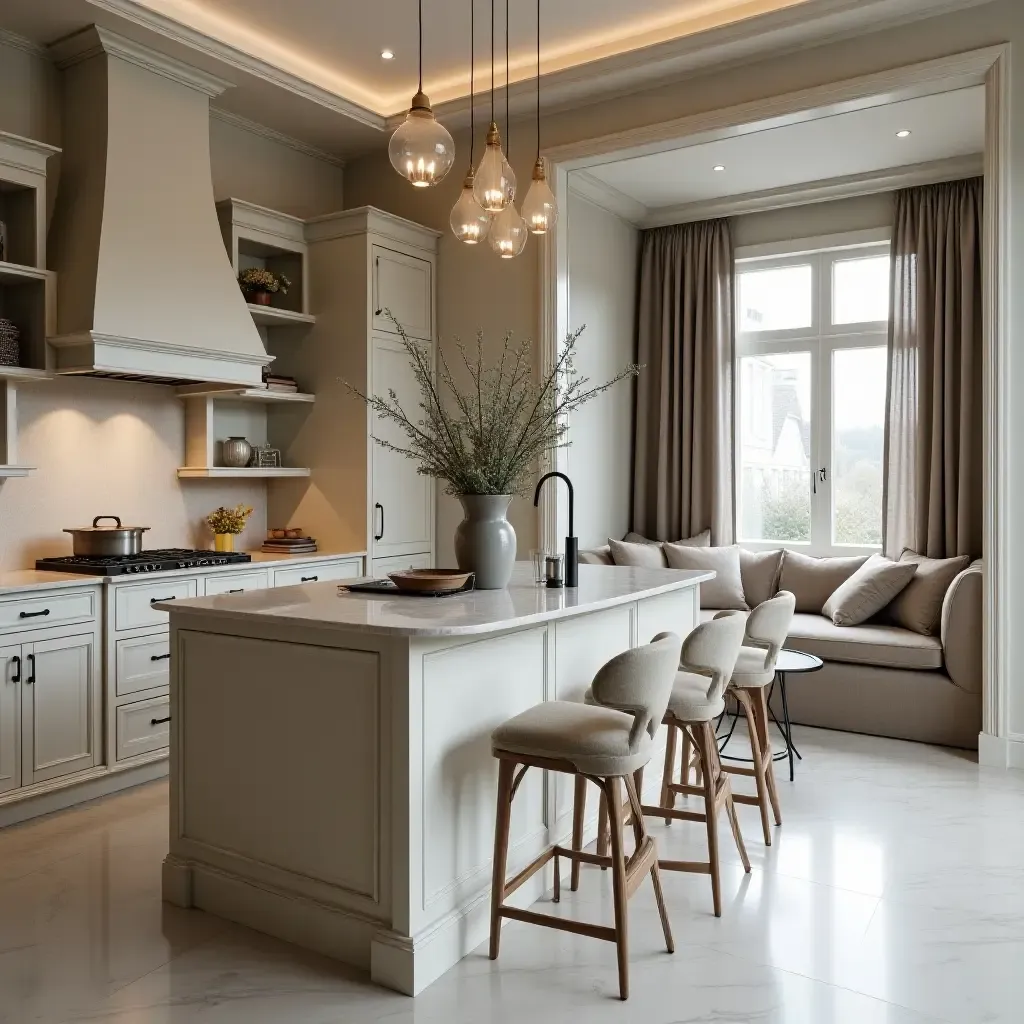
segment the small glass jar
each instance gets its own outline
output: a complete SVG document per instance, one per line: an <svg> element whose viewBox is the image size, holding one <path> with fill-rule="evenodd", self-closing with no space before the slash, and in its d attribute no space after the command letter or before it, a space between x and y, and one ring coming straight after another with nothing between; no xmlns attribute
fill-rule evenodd
<svg viewBox="0 0 1024 1024"><path fill-rule="evenodd" d="M564 560L562 555L555 554L545 556L545 585L549 588L560 588L564 586L563 575L563 564Z"/></svg>

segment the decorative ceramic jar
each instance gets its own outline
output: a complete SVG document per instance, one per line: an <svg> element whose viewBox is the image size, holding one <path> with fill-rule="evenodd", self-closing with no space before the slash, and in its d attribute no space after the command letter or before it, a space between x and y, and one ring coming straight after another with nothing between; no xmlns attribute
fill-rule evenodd
<svg viewBox="0 0 1024 1024"><path fill-rule="evenodd" d="M511 577L515 562L517 544L515 531L507 518L507 511L513 495L467 495L458 496L466 515L455 532L455 549L458 568L475 573L475 588L486 590L498 590L506 587Z"/></svg>
<svg viewBox="0 0 1024 1024"><path fill-rule="evenodd" d="M222 455L224 466L234 468L242 468L248 466L253 452L251 444L243 437L230 437L222 443Z"/></svg>
<svg viewBox="0 0 1024 1024"><path fill-rule="evenodd" d="M9 366L20 366L20 329L8 319L0 318L0 365Z"/></svg>
<svg viewBox="0 0 1024 1024"><path fill-rule="evenodd" d="M218 552L230 552L234 550L234 539L235 535L230 533L217 533L215 536L215 550Z"/></svg>

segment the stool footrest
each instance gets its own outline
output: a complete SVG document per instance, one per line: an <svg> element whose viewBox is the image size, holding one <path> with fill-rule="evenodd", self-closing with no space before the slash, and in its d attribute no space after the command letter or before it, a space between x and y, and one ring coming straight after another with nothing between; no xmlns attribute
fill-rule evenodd
<svg viewBox="0 0 1024 1024"><path fill-rule="evenodd" d="M560 846L556 846L552 848L553 854L561 857L565 857L571 861L577 861L598 866L605 868L611 867L613 859L609 856L603 856L582 851L576 851Z"/></svg>
<svg viewBox="0 0 1024 1024"><path fill-rule="evenodd" d="M756 796L747 794L733 793L733 798L734 802L746 805L756 806L760 806L760 801Z"/></svg>
<svg viewBox="0 0 1024 1024"><path fill-rule="evenodd" d="M503 900L513 893L549 862L555 855L555 847L551 847L523 869L511 880L505 884L503 892Z"/></svg>
<svg viewBox="0 0 1024 1024"><path fill-rule="evenodd" d="M650 805L643 805L642 810L645 816L668 818L687 821L704 822L707 816L702 812L693 811Z"/></svg>
<svg viewBox="0 0 1024 1024"><path fill-rule="evenodd" d="M669 870L693 873L711 874L711 864L708 862L696 862L669 860L659 860L659 867L664 870Z"/></svg>
<svg viewBox="0 0 1024 1024"><path fill-rule="evenodd" d="M756 777L756 769L724 764L722 767L722 771L728 774L751 777Z"/></svg>
<svg viewBox="0 0 1024 1024"><path fill-rule="evenodd" d="M501 917L526 923L538 925L611 942L617 942L616 930L612 927L593 924L578 921L511 907L502 906L498 912Z"/></svg>
<svg viewBox="0 0 1024 1024"><path fill-rule="evenodd" d="M657 860L656 848L653 840L648 836L641 847L637 850L627 863L626 868L626 893L627 899L631 897L644 880L650 870Z"/></svg>
<svg viewBox="0 0 1024 1024"><path fill-rule="evenodd" d="M703 787L677 783L668 783L668 788L674 792L684 795L688 795L701 797L705 797L705 791Z"/></svg>

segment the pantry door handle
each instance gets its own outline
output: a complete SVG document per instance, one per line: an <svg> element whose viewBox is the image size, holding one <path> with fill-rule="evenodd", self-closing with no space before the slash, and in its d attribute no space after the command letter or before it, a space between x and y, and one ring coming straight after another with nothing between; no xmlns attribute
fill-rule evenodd
<svg viewBox="0 0 1024 1024"><path fill-rule="evenodd" d="M155 718L151 719L151 725L155 725L167 723L171 720L171 716L168 716L160 718Z"/></svg>
<svg viewBox="0 0 1024 1024"><path fill-rule="evenodd" d="M151 661L156 662L161 660L165 660L170 658L170 652L159 655L151 655Z"/></svg>
<svg viewBox="0 0 1024 1024"><path fill-rule="evenodd" d="M40 611L34 612L29 612L21 611L18 616L23 619L35 617L46 616L50 615L50 609L47 608Z"/></svg>
<svg viewBox="0 0 1024 1024"><path fill-rule="evenodd" d="M34 653L29 653L27 657L30 667L30 676L25 680L26 684L32 684L36 682L36 665Z"/></svg>
<svg viewBox="0 0 1024 1024"><path fill-rule="evenodd" d="M374 540L378 541L382 539L384 535L384 506L378 502L374 506L375 510L379 510L380 514L380 531L374 535Z"/></svg>
<svg viewBox="0 0 1024 1024"><path fill-rule="evenodd" d="M20 656L13 656L11 660L14 666L14 673L10 681L13 683L19 683L22 679L22 662Z"/></svg>

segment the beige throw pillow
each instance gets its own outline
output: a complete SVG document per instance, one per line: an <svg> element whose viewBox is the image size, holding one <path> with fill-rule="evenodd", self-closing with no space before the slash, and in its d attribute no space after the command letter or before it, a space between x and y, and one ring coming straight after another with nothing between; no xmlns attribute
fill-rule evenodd
<svg viewBox="0 0 1024 1024"><path fill-rule="evenodd" d="M780 577L777 589L792 592L796 600L795 612L821 614L825 600L867 560L867 556L815 558L786 548L784 552Z"/></svg>
<svg viewBox="0 0 1024 1024"><path fill-rule="evenodd" d="M717 576L713 580L700 584L700 603L703 608L719 610L723 609L748 610L744 595L740 569L740 552L737 546L719 547L697 547L683 543L678 544L666 543L663 547L670 568L685 570L714 570Z"/></svg>
<svg viewBox="0 0 1024 1024"><path fill-rule="evenodd" d="M956 576L970 564L970 557L966 555L942 559L928 558L905 548L900 557L900 564L913 562L918 568L909 583L882 612L881 621L927 636L938 635L942 608L945 595Z"/></svg>
<svg viewBox="0 0 1024 1024"><path fill-rule="evenodd" d="M614 564L618 566L628 566L652 568L663 568L667 565L661 544L654 542L633 543L609 539L609 545Z"/></svg>
<svg viewBox="0 0 1024 1024"><path fill-rule="evenodd" d="M854 626L864 622L883 608L901 591L909 584L918 568L913 562L897 562L876 554L869 557L865 563L837 588L824 604L822 613L837 626Z"/></svg>
<svg viewBox="0 0 1024 1024"><path fill-rule="evenodd" d="M692 537L674 542L683 545L699 547L706 547L710 546L710 537L711 533L710 529L707 529ZM633 543L655 545L660 545L661 542L652 540L634 532L630 532L622 539L626 542Z"/></svg>
<svg viewBox="0 0 1024 1024"><path fill-rule="evenodd" d="M778 586L778 579L781 567L783 554L782 549L767 551L749 551L740 547L739 551L741 575L745 600L749 607L753 608L775 596Z"/></svg>

